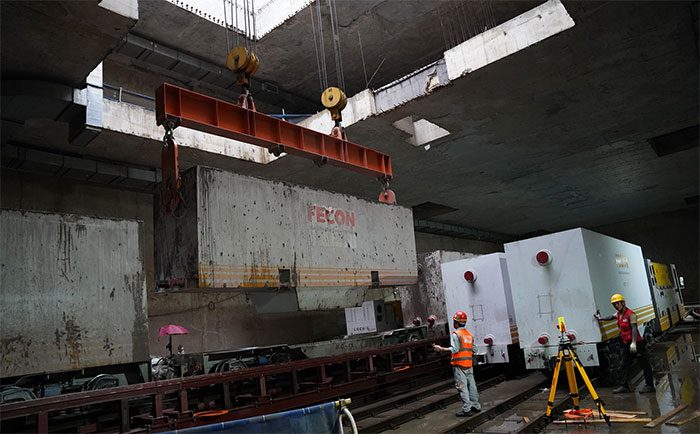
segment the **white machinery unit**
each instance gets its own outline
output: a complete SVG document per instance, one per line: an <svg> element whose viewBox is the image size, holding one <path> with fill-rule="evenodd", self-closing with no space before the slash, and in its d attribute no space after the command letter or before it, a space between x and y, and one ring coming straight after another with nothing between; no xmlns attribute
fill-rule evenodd
<svg viewBox="0 0 700 434"><path fill-rule="evenodd" d="M657 321L655 321L655 331L662 332L668 329L684 318L685 314L679 282L675 265L671 264L669 265L652 261L647 258L646 262L649 281L654 304Z"/></svg>
<svg viewBox="0 0 700 434"><path fill-rule="evenodd" d="M444 285L445 300L447 311L453 313L459 310L465 311L468 316L467 328L474 336L476 353L484 358L484 363L506 363L510 362L508 346L519 343L505 253L494 253L442 264L442 278ZM453 330L451 322L449 329Z"/></svg>
<svg viewBox="0 0 700 434"><path fill-rule="evenodd" d="M626 298L626 305L637 313L640 326L652 320L655 316L645 270L641 247L584 229L579 228L505 244L505 253L507 259L520 345L523 350L528 370L545 368L545 361L557 354L559 335L556 318L563 316L566 321L569 337L577 346L577 351L584 366L599 366L599 360L596 345L620 334L615 321L603 322L600 326L593 315L598 309L603 316L612 315L615 311L609 300L612 294L620 293Z"/></svg>
<svg viewBox="0 0 700 434"><path fill-rule="evenodd" d="M382 301L367 301L358 307L345 308L345 314L347 331L347 335L350 335L375 332L382 332L399 328L403 326L400 313L395 312L395 306L400 305L398 302L392 303L386 303Z"/></svg>
<svg viewBox="0 0 700 434"><path fill-rule="evenodd" d="M160 199L156 199L155 225L154 229L156 280L161 291L245 291L259 312L308 311L333 309L360 305L368 300L395 300L394 287L415 284L417 277L416 253L411 209L368 201L346 195L251 177L199 166L182 175L182 188L185 204L176 217L165 215L160 207Z"/></svg>

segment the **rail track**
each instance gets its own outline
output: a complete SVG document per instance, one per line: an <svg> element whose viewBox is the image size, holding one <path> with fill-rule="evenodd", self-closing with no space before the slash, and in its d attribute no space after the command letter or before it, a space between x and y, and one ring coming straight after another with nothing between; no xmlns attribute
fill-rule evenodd
<svg viewBox="0 0 700 434"><path fill-rule="evenodd" d="M478 384L483 411L469 418L456 418L455 414L461 407L458 394L454 388L453 380L446 380L416 390L352 409L359 431L365 433L394 432L431 432L436 433L481 432L507 432L538 431L545 425L544 412L546 407L548 379L540 373L533 373L524 377L507 381L500 374ZM556 394L555 411L561 411L569 402L568 394L563 390Z"/></svg>

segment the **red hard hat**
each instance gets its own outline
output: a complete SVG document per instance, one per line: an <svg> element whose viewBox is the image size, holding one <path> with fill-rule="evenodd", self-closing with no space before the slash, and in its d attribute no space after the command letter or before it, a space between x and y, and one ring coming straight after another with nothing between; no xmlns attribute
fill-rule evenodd
<svg viewBox="0 0 700 434"><path fill-rule="evenodd" d="M463 324L467 322L467 314L463 311L458 311L454 314L453 319L453 320L459 323L463 323Z"/></svg>

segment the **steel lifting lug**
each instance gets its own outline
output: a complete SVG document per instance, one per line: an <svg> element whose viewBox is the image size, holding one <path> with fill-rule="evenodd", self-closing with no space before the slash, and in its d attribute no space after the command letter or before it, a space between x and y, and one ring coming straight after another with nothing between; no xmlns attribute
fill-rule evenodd
<svg viewBox="0 0 700 434"><path fill-rule="evenodd" d="M238 105L243 108L253 111L256 111L255 101L254 103L253 96L249 93L249 89L246 87L244 87L244 91L238 98Z"/></svg>
<svg viewBox="0 0 700 434"><path fill-rule="evenodd" d="M330 135L335 138L343 140L347 140L347 138L344 127L342 127L341 123L338 121L336 121L336 125L332 128Z"/></svg>
<svg viewBox="0 0 700 434"><path fill-rule="evenodd" d="M321 167L327 163L328 159L326 156L322 156L322 157L314 159L314 163L317 167Z"/></svg>
<svg viewBox="0 0 700 434"><path fill-rule="evenodd" d="M389 177L380 177L379 180L382 183L383 189L380 193L378 198L379 202L392 205L396 204L396 196L393 190L389 189Z"/></svg>
<svg viewBox="0 0 700 434"><path fill-rule="evenodd" d="M268 152L274 155L274 156L278 157L283 153L285 152L284 146L282 145L278 145L275 147L271 147L273 148L268 149Z"/></svg>

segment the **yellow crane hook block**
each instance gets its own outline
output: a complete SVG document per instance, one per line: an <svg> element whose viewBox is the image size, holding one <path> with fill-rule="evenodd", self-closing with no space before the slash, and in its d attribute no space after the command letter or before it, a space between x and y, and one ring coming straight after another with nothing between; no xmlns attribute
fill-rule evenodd
<svg viewBox="0 0 700 434"><path fill-rule="evenodd" d="M343 91L337 87L329 87L322 92L321 101L324 107L328 109L331 113L331 117L334 121L339 122L342 120L341 111L347 106L347 98Z"/></svg>

